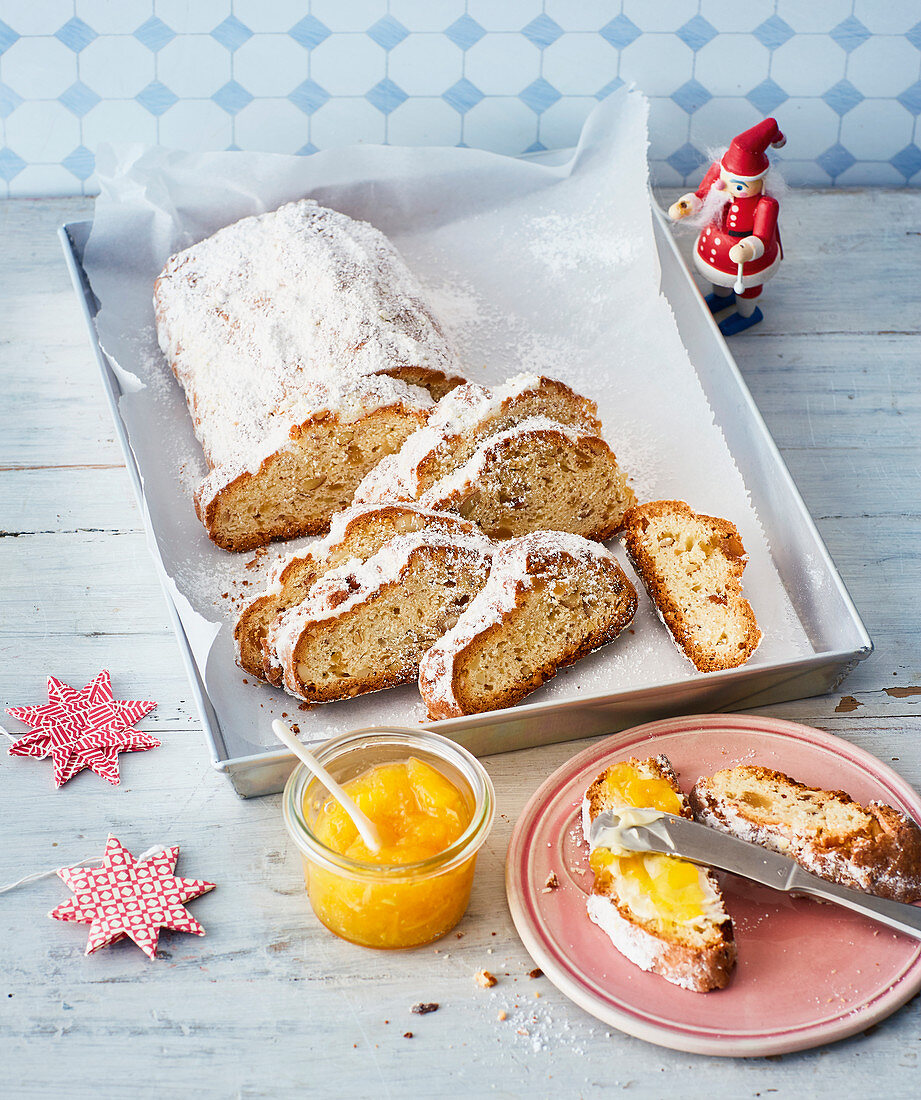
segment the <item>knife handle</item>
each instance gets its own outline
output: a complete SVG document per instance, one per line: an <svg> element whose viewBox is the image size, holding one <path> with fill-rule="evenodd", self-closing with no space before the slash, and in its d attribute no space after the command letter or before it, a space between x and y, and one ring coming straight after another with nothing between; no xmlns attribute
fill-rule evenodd
<svg viewBox="0 0 921 1100"><path fill-rule="evenodd" d="M828 881L803 870L799 869L791 878L788 890L791 894L803 894L840 905L862 914L916 939L921 939L921 907L872 895Z"/></svg>

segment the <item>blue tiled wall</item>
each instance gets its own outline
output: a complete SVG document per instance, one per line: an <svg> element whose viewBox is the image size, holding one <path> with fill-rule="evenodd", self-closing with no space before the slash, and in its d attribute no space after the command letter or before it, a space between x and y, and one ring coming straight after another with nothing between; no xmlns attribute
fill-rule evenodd
<svg viewBox="0 0 921 1100"><path fill-rule="evenodd" d="M0 195L39 195L93 192L93 149L100 140L133 140L199 149L251 149L297 153L360 141L474 146L510 153L571 145L592 105L622 83L634 81L651 98L651 162L656 183L674 185L697 180L708 146L722 144L766 114L775 113L789 139L782 156L786 178L795 185L921 184L921 0L490 0L0 0Z"/></svg>

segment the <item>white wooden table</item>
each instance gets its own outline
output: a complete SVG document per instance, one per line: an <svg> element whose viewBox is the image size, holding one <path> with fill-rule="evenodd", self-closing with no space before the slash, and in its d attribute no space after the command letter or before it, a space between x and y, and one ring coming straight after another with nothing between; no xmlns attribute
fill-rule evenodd
<svg viewBox="0 0 921 1100"><path fill-rule="evenodd" d="M307 910L299 861L281 826L278 796L243 802L212 768L54 230L60 223L92 215L85 199L0 203L0 401L0 705L43 702L48 672L78 687L107 666L119 698L156 698L160 705L140 726L163 739L158 751L120 756L122 785L114 789L86 771L55 793L49 763L0 756L0 884L100 854L110 830L137 854L160 841L182 846L178 874L215 880L219 888L189 906L208 931L203 939L164 932L156 963L126 941L84 958L87 927L49 921L45 914L69 894L55 876L0 896L0 1092L13 1097L303 1096L591 1096L623 1090L642 1097L918 1095L921 1004L917 999L870 1033L806 1053L747 1061L676 1054L610 1030L573 1006L546 980L526 977L533 964L516 937L505 903L502 864L512 824L539 781L587 743L572 743L489 758L501 815L483 854L462 938L398 955L359 950L325 933ZM877 646L835 695L766 708L764 712L828 729L870 750L921 788L921 404L920 193L791 193L782 210L787 261L764 297L765 321L731 346ZM494 990L480 990L472 975L485 966L501 978ZM413 1017L409 1007L420 1000L441 1003L437 1013Z"/></svg>

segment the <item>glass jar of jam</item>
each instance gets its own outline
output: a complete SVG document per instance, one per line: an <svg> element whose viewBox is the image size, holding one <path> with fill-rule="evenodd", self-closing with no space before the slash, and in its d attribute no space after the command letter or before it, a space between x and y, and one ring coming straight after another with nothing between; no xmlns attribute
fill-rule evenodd
<svg viewBox="0 0 921 1100"><path fill-rule="evenodd" d="M383 843L377 854L366 848L350 818L322 784L302 764L291 773L283 797L284 823L302 855L308 898L318 919L337 935L363 946L400 949L430 942L446 934L461 919L469 901L477 853L489 834L495 814L495 795L489 776L476 758L449 739L430 732L392 728L375 728L342 734L311 751L378 827Z"/></svg>

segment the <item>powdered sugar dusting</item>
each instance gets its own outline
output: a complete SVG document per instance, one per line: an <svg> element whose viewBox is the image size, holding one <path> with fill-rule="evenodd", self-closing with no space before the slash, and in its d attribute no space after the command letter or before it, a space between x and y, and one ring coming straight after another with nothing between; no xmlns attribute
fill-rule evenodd
<svg viewBox="0 0 921 1100"><path fill-rule="evenodd" d="M504 543L494 552L492 567L486 585L472 601L453 628L429 649L420 663L420 690L429 707L446 707L450 713L461 714L463 709L454 691L456 659L469 644L491 626L501 623L519 606L522 594L540 581L568 576L574 570L580 572L584 580L590 580L592 563L607 562L619 570L615 558L601 544L574 534L555 531L538 531Z"/></svg>
<svg viewBox="0 0 921 1100"><path fill-rule="evenodd" d="M420 531L391 538L378 552L364 562L355 558L330 571L315 584L305 602L281 614L269 630L268 643L278 662L285 670L285 684L290 691L296 686L289 674L297 641L308 623L336 619L369 600L386 585L400 580L415 552L424 547L444 548L454 555L464 555L488 570L493 551L493 544L483 536L458 532L434 531Z"/></svg>
<svg viewBox="0 0 921 1100"><path fill-rule="evenodd" d="M537 259L543 262L553 275L564 275L588 264L606 266L625 266L634 262L638 255L640 246L637 239L626 235L618 237L612 236L600 241L596 235L587 231L585 219L565 216L555 213L532 218L531 254Z"/></svg>
<svg viewBox="0 0 921 1100"><path fill-rule="evenodd" d="M495 456L506 442L542 432L553 432L565 437L573 446L577 446L587 434L544 416L531 416L513 426L486 438L477 448L469 460L450 474L437 482L418 499L426 507L439 508L448 506L450 502L467 494L472 488L482 484L486 469L494 462Z"/></svg>
<svg viewBox="0 0 921 1100"><path fill-rule="evenodd" d="M425 426L408 437L397 455L389 456L369 473L357 488L355 501L394 500L416 500L424 488L420 481L423 464L434 458L447 458L458 443L474 441L502 412L513 417L515 408L527 400L538 403L544 391L544 379L532 373L523 372L492 388L471 383L458 387L439 401Z"/></svg>
<svg viewBox="0 0 921 1100"><path fill-rule="evenodd" d="M243 219L171 258L158 281L155 299L160 345L185 389L198 436L211 467L255 471L264 458L285 444L291 427L326 409L351 420L399 400L422 408L431 403L426 392L377 376L404 366L457 374L457 356L423 298L421 288L389 241L372 226L305 200L284 205L275 212Z"/></svg>

